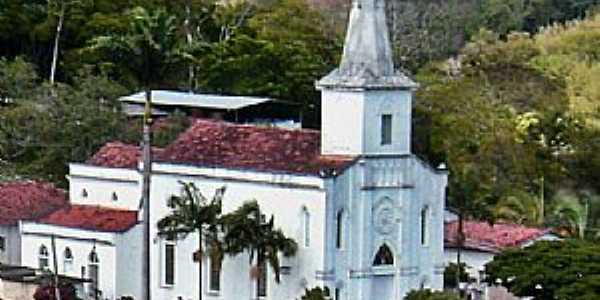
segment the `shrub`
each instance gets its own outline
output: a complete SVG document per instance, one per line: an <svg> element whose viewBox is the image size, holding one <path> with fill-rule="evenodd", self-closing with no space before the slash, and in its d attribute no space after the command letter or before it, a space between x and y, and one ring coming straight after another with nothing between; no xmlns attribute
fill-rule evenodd
<svg viewBox="0 0 600 300"><path fill-rule="evenodd" d="M426 290L411 291L405 298L405 300L460 300L460 297L456 296L456 295L451 293L445 292L432 291L428 289L424 289Z"/></svg>

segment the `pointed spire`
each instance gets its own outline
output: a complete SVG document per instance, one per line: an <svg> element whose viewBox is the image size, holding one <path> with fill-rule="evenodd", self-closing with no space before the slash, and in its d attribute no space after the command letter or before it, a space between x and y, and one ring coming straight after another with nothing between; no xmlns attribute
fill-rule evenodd
<svg viewBox="0 0 600 300"><path fill-rule="evenodd" d="M401 72L395 72L392 57L392 50L386 21L385 6L385 0L354 0L349 20L343 55L339 68L335 70L317 83L317 87L321 88L326 87L381 89L409 89L418 86Z"/></svg>

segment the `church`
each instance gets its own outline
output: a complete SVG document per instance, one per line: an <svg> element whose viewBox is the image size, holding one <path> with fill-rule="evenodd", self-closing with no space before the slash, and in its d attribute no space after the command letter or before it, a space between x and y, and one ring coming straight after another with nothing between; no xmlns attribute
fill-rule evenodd
<svg viewBox="0 0 600 300"><path fill-rule="evenodd" d="M423 288L442 289L444 265L444 202L448 175L445 168L433 168L411 153L411 115L413 94L418 85L394 68L383 0L355 0L351 11L343 55L339 67L315 84L322 94L322 130L285 129L198 119L171 144L163 149L155 149L150 195L151 293L153 299L178 300L198 299L200 293L207 299L263 299L267 300L300 299L306 288L327 287L333 300L402 299L409 291ZM91 299L117 299L126 296L141 299L142 225L139 221L139 205L142 192L142 167L139 147L114 142L106 145L85 163L70 163L68 195L34 183L13 186L14 207L10 216L0 216L0 262L44 269L56 265L61 275L90 279L83 293ZM220 187L226 187L223 203L223 213L231 212L247 201L256 200L265 214L274 216L275 226L297 242L299 247L296 256L282 259L282 281L277 284L271 269L255 284L247 256L225 257L221 268L213 268L209 258L202 258L204 272L200 275L194 257L199 237L193 234L182 240L170 240L159 234L156 223L171 212L166 200L182 191L181 182L193 182L208 198ZM25 189L37 189L33 196L52 199L42 204L18 196Z"/></svg>

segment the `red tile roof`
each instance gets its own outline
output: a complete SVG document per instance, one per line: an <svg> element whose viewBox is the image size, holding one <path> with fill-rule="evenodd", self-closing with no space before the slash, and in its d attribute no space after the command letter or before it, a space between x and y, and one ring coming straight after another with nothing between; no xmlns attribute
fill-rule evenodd
<svg viewBox="0 0 600 300"><path fill-rule="evenodd" d="M157 157L157 161L213 167L218 167L236 169L248 169L260 171L308 174L319 175L320 171L330 169L340 171L352 164L356 158L351 156L326 156L320 155L320 132L313 130L293 130L278 128L236 124L214 121L195 119L188 130L183 133Z"/></svg>
<svg viewBox="0 0 600 300"><path fill-rule="evenodd" d="M110 142L105 145L87 161L88 164L96 166L112 168L127 168L132 169L137 168L138 163L140 160L142 155L141 146L126 144L119 142ZM163 150L159 148L153 148L153 155L159 155Z"/></svg>
<svg viewBox="0 0 600 300"><path fill-rule="evenodd" d="M62 207L68 203L66 192L55 187L53 184L29 181L27 182L16 182L0 183L0 225L14 225L20 220L33 220L51 213L56 210Z"/></svg>
<svg viewBox="0 0 600 300"><path fill-rule="evenodd" d="M132 211L108 208L96 206L84 205L70 205L54 212L51 214L37 220L39 223L89 230L105 232L123 232L128 230L137 224L137 211Z"/></svg>
<svg viewBox="0 0 600 300"><path fill-rule="evenodd" d="M536 228L532 228L516 224L497 224L491 225L487 222L469 221L464 222L465 243L464 248L469 249L495 253L511 247L519 247L544 235L550 232L550 230ZM445 246L450 248L457 247L457 235L458 221L445 223Z"/></svg>

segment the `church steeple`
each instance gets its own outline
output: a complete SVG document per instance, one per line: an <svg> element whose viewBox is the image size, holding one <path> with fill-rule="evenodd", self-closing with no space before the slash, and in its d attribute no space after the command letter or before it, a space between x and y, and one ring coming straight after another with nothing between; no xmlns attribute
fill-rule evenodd
<svg viewBox="0 0 600 300"><path fill-rule="evenodd" d="M321 111L321 154L344 155L394 155L410 153L412 100L412 94L417 85L401 72L394 69L390 39L386 21L384 0L355 0L350 14L347 34L342 59L339 67L317 83L317 87L322 92Z"/></svg>
<svg viewBox="0 0 600 300"><path fill-rule="evenodd" d="M386 89L410 89L418 86L401 72L395 72L392 57L392 50L386 21L385 6L385 0L354 0L350 16L342 59L339 67L317 83L317 88L330 88L334 87L345 88Z"/></svg>

